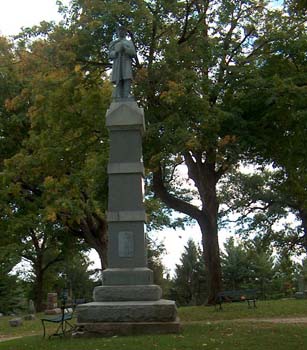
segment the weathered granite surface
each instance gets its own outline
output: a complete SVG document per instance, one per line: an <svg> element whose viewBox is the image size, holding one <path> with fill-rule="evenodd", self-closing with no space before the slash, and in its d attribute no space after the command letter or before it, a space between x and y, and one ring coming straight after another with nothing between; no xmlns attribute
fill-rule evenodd
<svg viewBox="0 0 307 350"><path fill-rule="evenodd" d="M162 295L162 289L157 285L128 285L110 286L102 285L104 286L99 286L94 289L93 296L94 301L98 302L101 301L155 301L160 299Z"/></svg>
<svg viewBox="0 0 307 350"><path fill-rule="evenodd" d="M178 318L174 321L170 322L124 322L110 323L106 322L102 323L84 323L78 324L73 336L77 338L104 337L118 335L129 335L152 334L160 334L179 333L181 330L181 326Z"/></svg>
<svg viewBox="0 0 307 350"><path fill-rule="evenodd" d="M139 301L95 302L83 304L77 306L78 324L83 323L110 322L170 322L175 321L177 314L177 310L174 301L161 299L157 301Z"/></svg>
<svg viewBox="0 0 307 350"><path fill-rule="evenodd" d="M15 318L10 320L9 319L9 323L11 327L18 327L22 325L23 323L23 322L22 318Z"/></svg>

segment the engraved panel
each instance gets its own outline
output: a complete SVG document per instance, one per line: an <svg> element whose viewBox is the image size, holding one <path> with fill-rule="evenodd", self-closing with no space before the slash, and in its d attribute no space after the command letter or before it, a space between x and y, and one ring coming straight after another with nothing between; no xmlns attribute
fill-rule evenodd
<svg viewBox="0 0 307 350"><path fill-rule="evenodd" d="M118 243L119 257L126 258L130 258L134 256L134 236L133 232L129 231L122 231L118 233Z"/></svg>

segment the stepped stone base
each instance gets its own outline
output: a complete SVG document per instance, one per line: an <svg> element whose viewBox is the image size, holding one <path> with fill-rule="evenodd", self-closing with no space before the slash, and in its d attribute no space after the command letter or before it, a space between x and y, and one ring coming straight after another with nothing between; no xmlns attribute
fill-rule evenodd
<svg viewBox="0 0 307 350"><path fill-rule="evenodd" d="M93 293L94 301L98 302L109 301L156 301L160 299L162 294L161 288L157 285L126 285L114 286L102 285L104 286L99 286L95 288Z"/></svg>
<svg viewBox="0 0 307 350"><path fill-rule="evenodd" d="M118 335L129 335L152 334L164 334L177 333L181 332L181 328L180 324L179 319L174 320L176 321L170 322L122 322L110 323L106 322L102 323L77 323L76 330L73 334L73 337L80 338L100 337L104 337Z"/></svg>
<svg viewBox="0 0 307 350"><path fill-rule="evenodd" d="M144 267L142 268L109 268L103 271L103 285L122 285L120 286L127 285L153 285L153 271L148 268Z"/></svg>
<svg viewBox="0 0 307 350"><path fill-rule="evenodd" d="M174 301L161 299L157 301L121 301L99 302L94 302L83 304L77 306L78 323L88 323L111 322L173 322L177 316L177 309Z"/></svg>

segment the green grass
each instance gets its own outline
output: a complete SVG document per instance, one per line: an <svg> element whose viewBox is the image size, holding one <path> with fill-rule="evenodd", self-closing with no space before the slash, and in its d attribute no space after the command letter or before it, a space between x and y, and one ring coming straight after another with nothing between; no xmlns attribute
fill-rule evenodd
<svg viewBox="0 0 307 350"><path fill-rule="evenodd" d="M179 309L179 315L183 324L183 333L178 335L161 335L82 339L56 338L42 339L42 329L39 318L35 321L24 321L23 326L15 328L8 326L8 317L0 318L0 337L9 337L31 335L23 338L0 342L0 350L53 350L57 349L64 350L144 350L158 349L165 350L194 350L203 349L228 350L232 349L239 350L271 350L276 348L280 350L302 349L307 348L307 329L306 324L278 324L259 322L238 322L230 320L247 318L296 317L307 317L307 300L279 300L277 301L264 301L258 302L258 309L248 309L245 303L226 304L223 311L217 311L212 307L188 307ZM48 327L49 335L52 327Z"/></svg>
<svg viewBox="0 0 307 350"><path fill-rule="evenodd" d="M204 306L200 307L186 307L180 309L180 316L181 320L186 322L197 321L224 320L229 320L249 318L255 318L294 317L307 317L307 300L282 299L284 300L258 301L256 304L258 308L248 308L246 303L239 303L223 304L223 310L219 310L212 307L208 307Z"/></svg>
<svg viewBox="0 0 307 350"><path fill-rule="evenodd" d="M43 340L39 337L27 337L6 342L0 344L0 349L11 350L79 350L118 350L122 349L131 350L149 350L153 349L174 350L189 349L194 350L203 349L228 350L232 349L241 350L267 350L276 349L280 350L303 349L307 347L307 331L306 326L293 325L251 324L228 324L228 322L217 324L202 324L186 325L182 334L178 335L143 336L83 339L60 339L56 338Z"/></svg>

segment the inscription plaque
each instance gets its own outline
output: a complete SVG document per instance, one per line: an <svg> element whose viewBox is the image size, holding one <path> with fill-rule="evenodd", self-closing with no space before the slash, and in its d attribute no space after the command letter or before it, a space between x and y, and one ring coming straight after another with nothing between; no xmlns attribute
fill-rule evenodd
<svg viewBox="0 0 307 350"><path fill-rule="evenodd" d="M128 258L130 258L134 256L134 237L133 232L129 231L122 231L118 233L118 241L119 257Z"/></svg>

